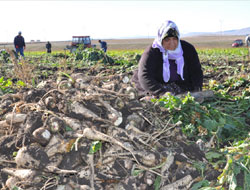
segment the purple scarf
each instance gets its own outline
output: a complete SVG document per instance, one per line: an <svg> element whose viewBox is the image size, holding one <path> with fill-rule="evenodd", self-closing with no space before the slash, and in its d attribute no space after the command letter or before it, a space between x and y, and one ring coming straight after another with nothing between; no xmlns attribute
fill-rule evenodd
<svg viewBox="0 0 250 190"><path fill-rule="evenodd" d="M184 60L183 56L183 52L180 41L180 36L178 36L178 45L176 49L172 51L170 50L165 50L162 45L162 41L164 36L168 31L170 28L174 28L179 32L178 28L174 22L166 20L159 29L158 31L158 35L155 39L152 45L153 48L157 48L162 52L163 60L163 78L165 82L168 82L170 78L170 68L169 59L175 60L175 61L177 65L177 72L181 77L182 80L184 80L183 76Z"/></svg>

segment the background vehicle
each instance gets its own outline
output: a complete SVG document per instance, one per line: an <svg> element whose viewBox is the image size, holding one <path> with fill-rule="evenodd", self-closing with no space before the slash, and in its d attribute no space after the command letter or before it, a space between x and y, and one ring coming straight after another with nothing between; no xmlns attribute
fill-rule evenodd
<svg viewBox="0 0 250 190"><path fill-rule="evenodd" d="M238 47L243 46L243 41L240 39L235 40L232 44L232 47Z"/></svg>
<svg viewBox="0 0 250 190"><path fill-rule="evenodd" d="M66 49L69 49L71 53L75 51L78 47L82 45L84 47L82 48L87 48L96 47L96 46L91 44L91 41L90 36L72 36L72 40L71 45L67 46L66 45Z"/></svg>

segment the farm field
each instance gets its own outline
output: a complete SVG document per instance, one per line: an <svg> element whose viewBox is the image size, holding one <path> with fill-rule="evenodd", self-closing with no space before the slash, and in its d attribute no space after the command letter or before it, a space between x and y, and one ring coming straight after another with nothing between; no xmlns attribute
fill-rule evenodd
<svg viewBox="0 0 250 190"><path fill-rule="evenodd" d="M197 49L204 74L204 80L203 91L209 93L209 96L201 95L197 98L194 93L183 94L178 96L168 95L147 101L141 101L133 84L130 80L145 47L151 43L153 39L107 40L109 47L107 54L98 49L91 49L79 50L72 54L63 50L67 42L52 43L52 54L46 54L43 43L27 45L26 59L17 61L11 52L1 53L0 58L0 189L32 190L41 189L51 190L67 189L71 190L78 189L127 189L164 190L168 189L185 190L245 190L250 189L250 70L250 62L247 48L231 48L231 43L236 37L218 38L212 37L186 38L186 40L194 44ZM97 44L94 39L92 44Z"/></svg>
<svg viewBox="0 0 250 190"><path fill-rule="evenodd" d="M245 36L198 36L194 37L189 37L181 38L191 43L197 48L201 49L208 48L230 48L233 41L237 39L242 39L244 42ZM154 39L106 39L108 40L104 40L108 43L108 50L125 50L144 49L153 42ZM27 51L46 51L45 46L46 42L38 42L34 43L26 42L27 44ZM65 46L70 44L70 41L54 42L52 40L52 51L60 51L64 50ZM4 48L13 49L13 44L11 44L3 45L7 43L0 43L0 49ZM96 44L98 49L100 46L98 42L98 40L92 40L92 44Z"/></svg>

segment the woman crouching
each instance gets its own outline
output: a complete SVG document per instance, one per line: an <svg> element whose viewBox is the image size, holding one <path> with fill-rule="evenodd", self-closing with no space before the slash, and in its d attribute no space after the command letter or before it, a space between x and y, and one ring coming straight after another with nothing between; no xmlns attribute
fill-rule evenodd
<svg viewBox="0 0 250 190"><path fill-rule="evenodd" d="M158 31L158 34L153 43L144 52L139 62L138 70L135 71L132 79L140 95L148 97L156 96L157 97L161 96L168 92L174 95L186 92L201 91L203 83L203 74L197 52L193 46L189 43L183 40L180 40L180 34L178 28L174 22L170 21L167 21L162 24Z"/></svg>

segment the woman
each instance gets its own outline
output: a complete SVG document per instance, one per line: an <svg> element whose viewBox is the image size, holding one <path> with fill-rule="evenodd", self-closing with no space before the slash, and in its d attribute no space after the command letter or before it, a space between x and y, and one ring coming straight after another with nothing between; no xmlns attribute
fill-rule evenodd
<svg viewBox="0 0 250 190"><path fill-rule="evenodd" d="M171 21L166 21L161 26L158 31L158 35L155 39L152 45L147 48L144 52L139 62L138 70L135 71L132 81L135 82L136 87L141 95L148 95L159 96L164 95L167 91L174 95L189 91L201 91L203 83L203 74L198 56L196 51L194 47L189 43L183 40L180 40L180 36L179 31L175 23Z"/></svg>

